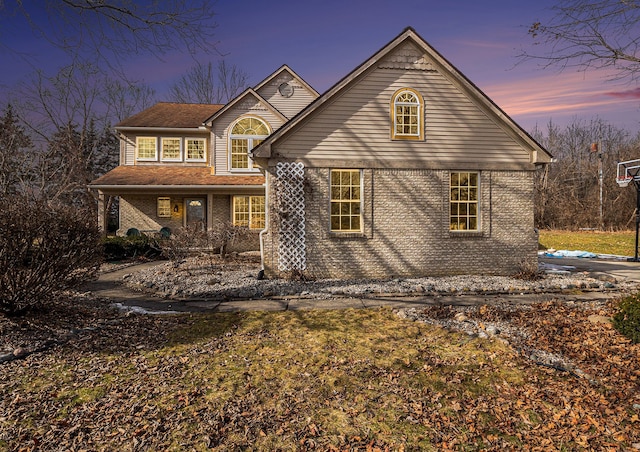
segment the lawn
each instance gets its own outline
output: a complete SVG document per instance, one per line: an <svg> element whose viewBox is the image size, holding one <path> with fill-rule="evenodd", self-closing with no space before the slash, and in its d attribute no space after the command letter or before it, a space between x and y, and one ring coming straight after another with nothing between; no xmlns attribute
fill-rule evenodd
<svg viewBox="0 0 640 452"><path fill-rule="evenodd" d="M531 331L527 346L559 351L571 358L589 378L535 363L502 340L478 338L401 318L389 309L269 312L167 316L125 316L49 351L0 366L0 450L389 450L493 450L516 449L539 450L621 450L640 442L638 381L640 346L632 346L608 325L586 321L589 314L607 314L606 308L569 307L551 303L521 314L484 307L477 311L481 321L508 319L521 331ZM432 314L445 316L448 311L437 308Z"/></svg>
<svg viewBox="0 0 640 452"><path fill-rule="evenodd" d="M539 241L542 248L547 249L552 248L558 250L576 250L587 251L598 254L609 254L625 256L635 256L635 231L601 232L603 231L573 231L551 230L540 230L540 234Z"/></svg>

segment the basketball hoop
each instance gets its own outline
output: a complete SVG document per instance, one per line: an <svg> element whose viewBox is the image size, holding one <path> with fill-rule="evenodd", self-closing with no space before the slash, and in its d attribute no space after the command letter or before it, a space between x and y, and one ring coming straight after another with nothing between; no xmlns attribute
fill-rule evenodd
<svg viewBox="0 0 640 452"><path fill-rule="evenodd" d="M620 177L622 178L617 178L616 181L620 188L624 188L628 186L629 184L633 179L632 177Z"/></svg>

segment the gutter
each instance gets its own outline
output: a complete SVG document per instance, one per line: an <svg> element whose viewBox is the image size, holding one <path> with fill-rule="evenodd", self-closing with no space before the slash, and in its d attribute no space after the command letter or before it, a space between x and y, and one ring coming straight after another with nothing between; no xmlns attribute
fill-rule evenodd
<svg viewBox="0 0 640 452"><path fill-rule="evenodd" d="M229 184L223 185L120 185L116 184L102 185L98 184L94 185L90 184L88 188L93 189L114 191L123 190L138 190L142 191L163 190L171 189L180 190L224 189L230 190L241 189L253 189L264 188L264 184L242 185L233 185Z"/></svg>

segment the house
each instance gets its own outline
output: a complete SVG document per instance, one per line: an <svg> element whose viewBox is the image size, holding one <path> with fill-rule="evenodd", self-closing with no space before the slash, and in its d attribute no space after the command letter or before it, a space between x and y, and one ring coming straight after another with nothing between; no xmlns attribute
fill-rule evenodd
<svg viewBox="0 0 640 452"><path fill-rule="evenodd" d="M164 228L175 230L186 225L209 229L226 222L256 230L255 239L248 247L258 249L257 233L265 227L264 176L249 158L247 152L319 96L319 94L285 64L255 87L246 90L226 105L214 105L159 103L117 124L115 128L120 137L120 165L91 183L90 188L97 190L99 199L98 219L101 230L106 231L106 211L109 197L119 197L119 226L117 234L124 235L128 231L157 232Z"/></svg>
<svg viewBox="0 0 640 452"><path fill-rule="evenodd" d="M295 272L318 278L378 278L460 274L510 274L529 265L537 265L537 236L534 226L534 171L551 161L551 155L459 71L409 27L249 152L255 164L262 168L266 177L267 214L265 231L261 235L265 276L276 276Z"/></svg>

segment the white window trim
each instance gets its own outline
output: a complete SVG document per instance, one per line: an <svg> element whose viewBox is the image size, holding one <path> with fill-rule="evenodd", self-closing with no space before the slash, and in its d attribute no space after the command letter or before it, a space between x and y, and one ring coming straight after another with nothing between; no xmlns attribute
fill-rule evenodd
<svg viewBox="0 0 640 452"><path fill-rule="evenodd" d="M257 119L265 125L269 131L271 129L269 123L261 118L256 116L244 116L239 118L230 125L227 143L228 155L228 168L230 172L243 173L254 173L259 172L259 168L254 168L253 161L249 155L247 155L248 160L248 168L232 168L232 139L247 139L247 154L254 148L253 141L258 140L263 141L270 135L233 135L231 132L237 123L244 119L251 118Z"/></svg>
<svg viewBox="0 0 640 452"><path fill-rule="evenodd" d="M135 152L136 160L139 161L158 161L158 141L157 137L147 136L140 136L136 137L136 148ZM139 156L139 143L141 139L153 139L155 144L155 154L153 158L143 158Z"/></svg>
<svg viewBox="0 0 640 452"><path fill-rule="evenodd" d="M160 158L162 162L181 162L183 154L183 142L182 138L178 137L161 137L160 142ZM165 158L163 154L164 149L163 145L165 140L178 140L179 144L179 156L176 158Z"/></svg>
<svg viewBox="0 0 640 452"><path fill-rule="evenodd" d="M206 138L198 138L186 137L184 144L184 151L185 161L190 162L207 162L207 142ZM203 142L204 146L203 145L204 151L204 155L202 159L188 158L188 141L194 141L198 141Z"/></svg>

